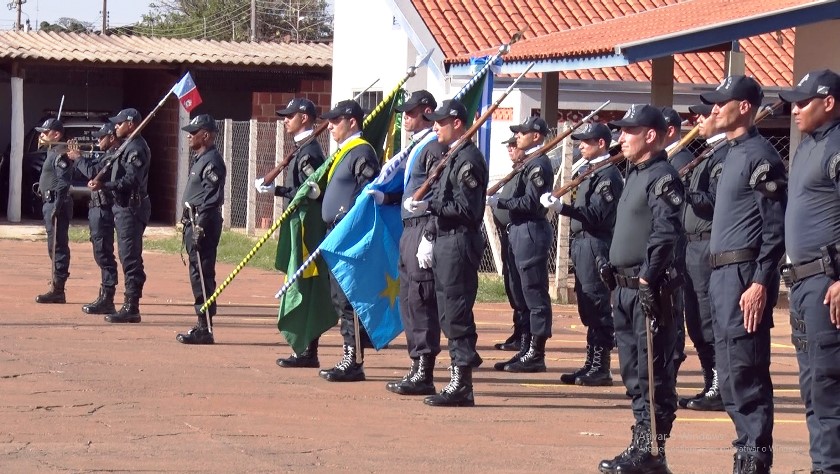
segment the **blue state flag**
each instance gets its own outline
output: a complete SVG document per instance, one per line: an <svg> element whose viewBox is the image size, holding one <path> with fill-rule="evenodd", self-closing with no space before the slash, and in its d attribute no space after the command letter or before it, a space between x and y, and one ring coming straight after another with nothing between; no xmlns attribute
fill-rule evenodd
<svg viewBox="0 0 840 474"><path fill-rule="evenodd" d="M379 189L402 186L401 179L393 179L388 183L370 184L362 191L349 212L326 237L320 245L321 255L352 305L367 332L374 347L378 350L386 346L403 330L399 309L399 284L398 271L399 241L403 230L399 205L378 206L366 190L373 188Z"/></svg>

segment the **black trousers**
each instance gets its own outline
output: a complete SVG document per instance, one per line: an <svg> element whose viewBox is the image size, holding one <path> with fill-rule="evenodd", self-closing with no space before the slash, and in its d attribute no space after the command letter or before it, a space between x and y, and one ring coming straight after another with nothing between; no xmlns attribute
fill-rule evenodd
<svg viewBox="0 0 840 474"><path fill-rule="evenodd" d="M150 202L147 196L138 206L125 207L115 204L113 208L115 224L118 242L118 251L121 264L123 268L126 297L141 297L146 278L142 254L143 250L143 234L150 218Z"/></svg>
<svg viewBox="0 0 840 474"><path fill-rule="evenodd" d="M835 281L823 274L810 277L795 284L790 292L790 300L792 336L808 342L804 346L798 343L797 358L799 364L801 397L805 405L806 421L809 433L810 449L813 470L822 470L827 473L840 473L840 401L838 397L840 390L840 331L831 324L828 305L823 304L826 291Z"/></svg>
<svg viewBox="0 0 840 474"><path fill-rule="evenodd" d="M767 300L765 310L757 331L753 333L747 333L744 327L744 318L739 306L740 297L749 286L756 267L754 261L726 266L712 270L710 282L710 294L714 295L712 302L712 312L714 320L715 346L715 358L722 398L726 411L734 423L737 437L733 442L733 446L741 451L755 456L767 464L772 464L772 435L774 410L772 381L770 375L770 330L773 325L772 312L778 297L778 273L773 280L775 284L767 288Z"/></svg>
<svg viewBox="0 0 840 474"><path fill-rule="evenodd" d="M63 204L61 208L61 212L57 213L55 220L51 217L56 206L56 202L45 202L42 207L43 216L47 238L48 254L52 261L54 281L64 283L69 277L70 254L69 241L69 223L72 218L73 206L72 201L68 196Z"/></svg>
<svg viewBox="0 0 840 474"><path fill-rule="evenodd" d="M575 270L575 289L578 311L582 324L587 327L587 345L598 346L611 350L614 345L614 327L610 291L600 278L596 261L602 259L607 263L609 256L609 243L603 240L587 236L573 238L571 246L571 256Z"/></svg>
<svg viewBox="0 0 840 474"><path fill-rule="evenodd" d="M631 405L636 423L651 427L651 414L649 408L649 391L646 328L648 322L638 302L638 290L619 287L615 291L614 319L620 366L621 376L627 390L632 398ZM674 323L660 328L653 338L653 367L656 429L659 437L667 436L671 432L677 405L675 363L676 328Z"/></svg>
<svg viewBox="0 0 840 474"><path fill-rule="evenodd" d="M680 364L686 359L685 348L686 331L685 322L685 284L675 289L672 297L674 308L674 320L676 328L676 343L674 357L677 362L676 367L678 370ZM687 273L686 268L686 247L687 241L685 235L681 235L676 243L674 251L675 256L674 263L674 267L679 275L684 275Z"/></svg>
<svg viewBox="0 0 840 474"><path fill-rule="evenodd" d="M477 336L473 310L478 287L478 270L484 247L484 236L479 232L463 232L437 236L433 252L433 263L437 303L442 331L446 335L452 364L456 366L468 366L475 359Z"/></svg>
<svg viewBox="0 0 840 474"><path fill-rule="evenodd" d="M204 234L196 246L193 225L187 224L184 228L184 238L189 261L189 276L194 302L194 309L198 318L198 324L201 328L206 326L206 322L200 309L205 302L204 291L209 297L216 288L216 274L215 267L217 256L217 249L220 239L222 229L223 219L220 212L216 211L197 216L197 221L203 228ZM208 314L212 324L212 318L216 313L216 303L215 301L208 307ZM202 273L204 282L202 287Z"/></svg>
<svg viewBox="0 0 840 474"><path fill-rule="evenodd" d="M546 338L551 338L552 320L551 301L548 289L548 256L551 243L552 231L550 224L545 219L513 224L508 227L509 249L508 260L511 291L515 308L524 308L522 315L522 326L523 332Z"/></svg>
<svg viewBox="0 0 840 474"><path fill-rule="evenodd" d="M508 233L505 225L496 220L496 225L499 230L500 246L500 254L502 265L502 274L505 291L509 304L513 310L512 317L512 321L516 332L521 333L527 330L526 324L529 324L530 318L527 308L518 306L512 288L510 258L510 242Z"/></svg>
<svg viewBox="0 0 840 474"><path fill-rule="evenodd" d="M90 233L90 239L92 244L94 259L99 267L101 274L101 285L105 287L115 287L118 283L118 270L115 255L114 237L115 231L114 215L111 206L97 206L89 208L88 214Z"/></svg>
<svg viewBox="0 0 840 474"><path fill-rule="evenodd" d="M685 300L685 322L687 333L697 352L702 368L713 368L715 364L715 341L709 293L709 283L712 271L709 259L709 240L689 242L686 248L686 281L683 287Z"/></svg>
<svg viewBox="0 0 840 474"><path fill-rule="evenodd" d="M423 234L424 226L428 220L426 216L405 221L414 225L405 225L399 244L399 257L398 266L400 285L400 314L405 333L410 358L418 358L423 355L437 356L441 351L440 340L441 331L435 291L434 274L432 269L420 269L416 255Z"/></svg>

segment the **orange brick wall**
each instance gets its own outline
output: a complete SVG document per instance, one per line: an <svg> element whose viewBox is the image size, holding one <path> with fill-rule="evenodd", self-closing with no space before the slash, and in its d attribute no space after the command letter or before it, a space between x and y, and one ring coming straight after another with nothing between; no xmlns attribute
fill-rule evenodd
<svg viewBox="0 0 840 474"><path fill-rule="evenodd" d="M296 97L301 96L310 100L316 105L319 114L328 110L331 106L331 79L304 79L300 81L298 92L252 92L252 118L261 121L273 121L278 119L276 112L277 109L285 108L289 101Z"/></svg>

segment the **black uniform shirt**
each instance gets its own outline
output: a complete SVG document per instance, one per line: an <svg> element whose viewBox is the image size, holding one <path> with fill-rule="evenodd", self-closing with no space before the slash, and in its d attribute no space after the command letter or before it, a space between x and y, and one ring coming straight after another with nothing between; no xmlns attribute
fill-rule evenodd
<svg viewBox="0 0 840 474"><path fill-rule="evenodd" d="M812 133L804 136L797 149L791 165L790 174L788 205L785 215L785 246L792 263L797 264L805 263L822 257L820 247L840 242L840 121L834 121L823 125Z"/></svg>
<svg viewBox="0 0 840 474"><path fill-rule="evenodd" d="M757 128L751 127L746 134L729 141L729 150L718 182L715 205L710 250L712 254L743 249L758 250L757 268L751 280L769 287L772 278L777 278L776 267L784 252L784 228L785 199L783 186L775 185L778 196L770 196L766 184L772 181L787 178L784 166L778 153L766 139L759 134Z"/></svg>
<svg viewBox="0 0 840 474"><path fill-rule="evenodd" d="M69 194L69 189L71 184L74 167L73 162L66 155L66 148L53 146L48 151L44 162L42 166L39 181L39 189L43 196L48 190L56 193L55 202L61 203Z"/></svg>
<svg viewBox="0 0 840 474"><path fill-rule="evenodd" d="M211 145L200 155L195 156L190 167L188 179L184 192L182 202L189 202L196 210L199 215L219 208L224 204L224 190L226 178L226 166L221 155L215 145Z"/></svg>
<svg viewBox="0 0 840 474"><path fill-rule="evenodd" d="M550 192L553 184L553 172L549 158L543 154L528 161L524 166L505 187L513 186L511 197L501 197L498 201L498 209L508 209L511 222L516 223L529 220L545 219L547 209L541 205L540 198L543 194Z"/></svg>
<svg viewBox="0 0 840 474"><path fill-rule="evenodd" d="M617 207L617 215L612 244L610 248L610 261L614 266L622 268L640 266L639 276L654 285L663 275L674 259L674 249L678 239L683 230L680 217L684 189L677 172L667 160L667 155L663 150L645 162L638 165L629 164L626 182Z"/></svg>
<svg viewBox="0 0 840 474"><path fill-rule="evenodd" d="M135 192L139 194L141 198L147 196L147 188L151 155L148 145L143 137L138 135L133 138L126 146L122 153L112 166L111 180L104 184L105 189L121 194L125 197L129 197L131 193Z"/></svg>
<svg viewBox="0 0 840 474"><path fill-rule="evenodd" d="M695 167L690 174L683 219L686 234L698 234L711 231L717 185L723 166L723 161L728 151L728 147L721 142L719 148L708 158Z"/></svg>
<svg viewBox="0 0 840 474"><path fill-rule="evenodd" d="M693 160L694 158L693 154L685 148L683 148L672 157L668 160L672 165L678 172Z"/></svg>
<svg viewBox="0 0 840 474"><path fill-rule="evenodd" d="M401 202L412 195L421 187L428 177L431 172L446 152L448 148L437 140L434 131L428 130L432 137L424 136L423 142L427 137L431 140L426 143L423 149L416 151L419 153L412 164L412 169L404 171L410 175L401 198ZM401 216L403 220L413 217L407 210L401 207ZM430 189L429 193L420 200L428 199L434 189Z"/></svg>
<svg viewBox="0 0 840 474"><path fill-rule="evenodd" d="M329 225L336 223L349 211L362 189L377 176L380 170L379 160L372 146L368 143L364 142L350 149L337 166L324 191L323 197L322 214L323 221ZM345 145L358 135L345 139Z"/></svg>
<svg viewBox="0 0 840 474"><path fill-rule="evenodd" d="M571 217L570 229L573 234L583 231L602 239L611 240L616 219L616 210L624 188L624 181L616 166L606 165L591 174L578 187L574 202L570 205L564 205L559 214Z"/></svg>
<svg viewBox="0 0 840 474"><path fill-rule="evenodd" d="M482 154L473 142L469 141L449 159L437 185L434 195L429 204L429 209L432 215L437 217L436 224L438 231L448 231L461 227L465 227L469 230L479 230L484 213L487 187L489 178L487 165Z"/></svg>
<svg viewBox="0 0 840 474"><path fill-rule="evenodd" d="M304 140L309 136L302 133L295 138L295 151L292 159L288 167L284 181L284 187L279 187L275 188L275 196L284 197L291 200L294 197L302 183L324 163L325 159L324 153L319 143L314 139L299 148L297 143Z"/></svg>

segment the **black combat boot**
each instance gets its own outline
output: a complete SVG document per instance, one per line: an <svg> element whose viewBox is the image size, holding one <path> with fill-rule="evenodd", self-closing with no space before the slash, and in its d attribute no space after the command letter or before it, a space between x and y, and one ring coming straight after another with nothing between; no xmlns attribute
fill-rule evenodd
<svg viewBox="0 0 840 474"><path fill-rule="evenodd" d="M514 362L504 366L504 370L508 372L523 373L534 373L546 371L545 358L545 346L547 338L543 336L532 336L527 352Z"/></svg>
<svg viewBox="0 0 840 474"><path fill-rule="evenodd" d="M720 391L718 377L716 369L711 369L712 377L712 381L708 389L703 395L703 396L689 401L686 408L699 411L725 411Z"/></svg>
<svg viewBox="0 0 840 474"><path fill-rule="evenodd" d="M82 306L83 313L90 314L112 314L117 312L114 303L115 287L101 286L97 299L90 303Z"/></svg>
<svg viewBox="0 0 840 474"><path fill-rule="evenodd" d="M516 351L518 352L521 348L521 332L519 328L514 324L514 330L512 334L502 343L498 343L494 344L495 349L505 351Z"/></svg>
<svg viewBox="0 0 840 474"><path fill-rule="evenodd" d="M738 452L734 455L733 474L770 474L770 466L754 456L744 452Z"/></svg>
<svg viewBox="0 0 840 474"><path fill-rule="evenodd" d="M139 297L126 295L125 300L120 310L113 314L105 316L104 321L111 323L141 323L141 316L139 312Z"/></svg>
<svg viewBox="0 0 840 474"><path fill-rule="evenodd" d="M434 367L435 363L435 357L425 353L419 360L417 367L414 373L408 380L398 385L393 392L403 395L434 395L436 391L433 380Z"/></svg>
<svg viewBox="0 0 840 474"><path fill-rule="evenodd" d="M319 371L321 377L328 381L335 382L352 382L365 380L365 374L363 368L363 363L356 363L356 347L351 345L343 345L344 354L341 360L331 369Z"/></svg>
<svg viewBox="0 0 840 474"><path fill-rule="evenodd" d="M599 471L603 473L614 473L617 464L628 460L635 454L638 449L639 442L637 438L643 434L645 427L639 423L631 427L631 440L627 448L622 453L611 459L602 460L599 464Z"/></svg>
<svg viewBox="0 0 840 474"><path fill-rule="evenodd" d="M419 366L420 362L420 357L416 358L411 358L412 362L408 372L404 375L402 379L397 381L393 381L386 383L386 390L395 393L399 393L398 388L400 385L405 383L413 377L417 370Z"/></svg>
<svg viewBox="0 0 840 474"><path fill-rule="evenodd" d="M592 364L593 352L593 346L587 344L586 349L586 358L583 366L571 373L562 374L560 378L561 383L573 385L576 383L577 378L589 372Z"/></svg>
<svg viewBox="0 0 840 474"><path fill-rule="evenodd" d="M214 339L213 335L206 326L198 325L191 329L186 333L181 333L176 336L176 339L183 344L200 345L205 345L214 344Z"/></svg>
<svg viewBox="0 0 840 474"><path fill-rule="evenodd" d="M687 408L690 401L704 397L711 387L713 382L714 376L713 369L710 367L704 366L701 360L701 369L704 381L704 386L702 391L691 397L680 397L678 400L678 406L682 408Z"/></svg>
<svg viewBox="0 0 840 474"><path fill-rule="evenodd" d="M424 399L425 404L431 406L460 407L471 407L475 405L472 381L472 366L450 366L451 379L447 386L438 394L429 396Z"/></svg>
<svg viewBox="0 0 840 474"><path fill-rule="evenodd" d="M498 362L494 364L494 369L500 371L504 371L506 366L513 363L517 361L524 356L529 351L531 342L531 337L530 333L521 333L520 338L519 351L514 356L507 360L502 362Z"/></svg>
<svg viewBox="0 0 840 474"><path fill-rule="evenodd" d="M594 346L592 349L592 357L590 370L576 379L575 384L583 386L613 386L613 381L610 370L611 360L611 354L609 350L602 346Z"/></svg>
<svg viewBox="0 0 840 474"><path fill-rule="evenodd" d="M289 358L279 358L276 362L280 367L291 368L319 368L320 366L318 355L319 338L312 340L303 352L299 354L293 353Z"/></svg>
<svg viewBox="0 0 840 474"><path fill-rule="evenodd" d="M642 426L640 435L636 437L637 446L633 454L621 461L615 463L613 472L617 474L672 474L668 468L665 453L664 440L660 440L658 444L657 451L652 451L651 437L651 433L648 427Z"/></svg>
<svg viewBox="0 0 840 474"><path fill-rule="evenodd" d="M48 292L37 296L36 301L37 303L46 304L62 304L66 303L65 288L65 281L54 281L50 283Z"/></svg>

